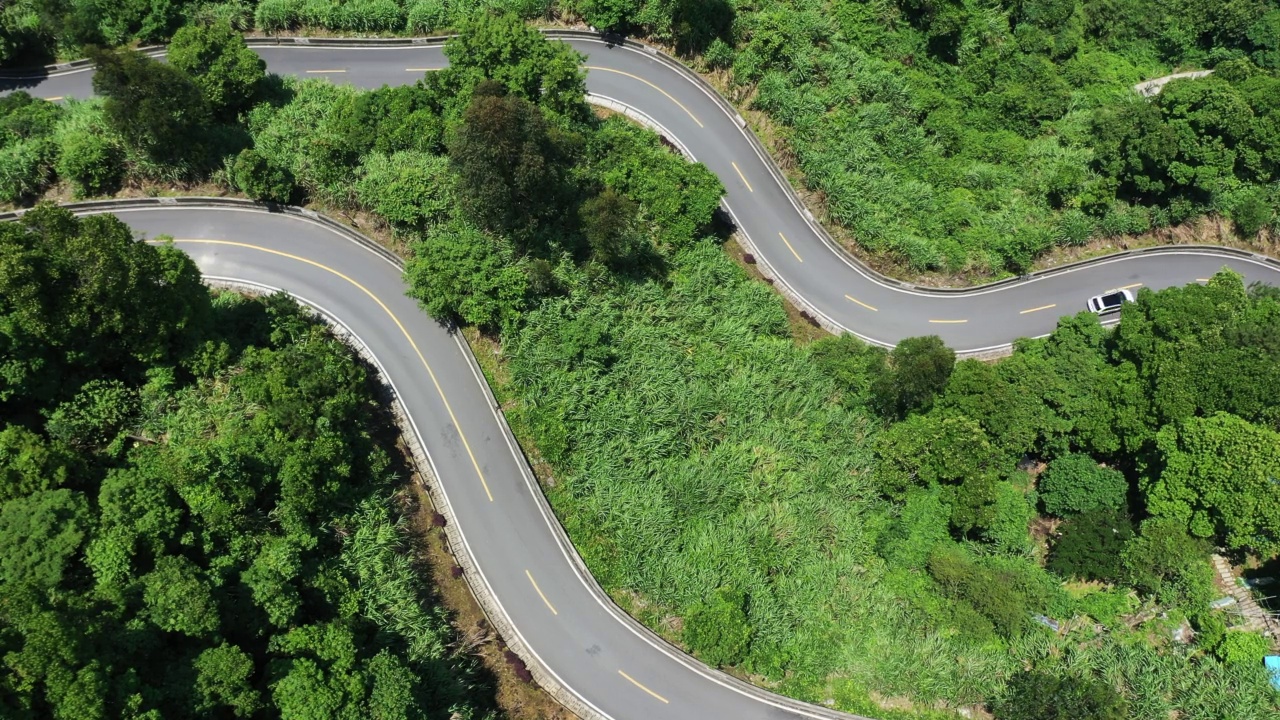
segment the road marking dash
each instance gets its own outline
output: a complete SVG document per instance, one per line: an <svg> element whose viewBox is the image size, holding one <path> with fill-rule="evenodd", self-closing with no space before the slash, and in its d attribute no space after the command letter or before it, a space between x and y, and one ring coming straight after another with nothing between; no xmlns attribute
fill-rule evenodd
<svg viewBox="0 0 1280 720"><path fill-rule="evenodd" d="M615 69L596 66L584 66L585 70L594 71L609 72L625 76L643 83L651 87L659 92L670 100L688 114L700 128L704 127L700 120L685 106L664 90L650 81L636 75Z"/></svg>
<svg viewBox="0 0 1280 720"><path fill-rule="evenodd" d="M618 672L621 676L651 696L664 703L669 705L669 701L665 698L646 687L623 671L619 668Z"/></svg>
<svg viewBox="0 0 1280 720"><path fill-rule="evenodd" d="M1205 283L1210 282L1210 279L1206 278L1198 278L1197 277L1196 282L1200 282Z"/></svg>
<svg viewBox="0 0 1280 720"><path fill-rule="evenodd" d="M803 259L799 255L794 248L780 231L779 236L799 262L803 262Z"/></svg>
<svg viewBox="0 0 1280 720"><path fill-rule="evenodd" d="M474 453L438 380L417 344L399 319L382 300L365 287L350 277L332 268L312 260L300 256L246 243L222 240L204 239L172 239L174 243L221 245L251 249L301 262L330 273L346 281L361 291L376 303L393 321L407 340L426 370L444 406L451 421L454 425L490 502L495 501Z"/></svg>
<svg viewBox="0 0 1280 720"><path fill-rule="evenodd" d="M869 310L878 312L878 309L865 303L858 300L846 294L845 296L848 300L857 304Z"/></svg>
<svg viewBox="0 0 1280 720"><path fill-rule="evenodd" d="M536 592L554 615L558 615L558 613L541 590L534 579L530 571L526 568L526 574Z"/></svg>
<svg viewBox="0 0 1280 720"><path fill-rule="evenodd" d="M1042 306L1021 311L1020 310L1020 314L1026 314L1040 311L1054 308L1057 304L1050 304Z"/></svg>
<svg viewBox="0 0 1280 720"><path fill-rule="evenodd" d="M406 68L405 71L408 72L433 72L441 70L443 68Z"/></svg>
<svg viewBox="0 0 1280 720"><path fill-rule="evenodd" d="M745 176L735 162L731 161L731 164L735 170L738 174L742 181L749 191L753 193L754 191L752 187L745 177Z"/></svg>
<svg viewBox="0 0 1280 720"><path fill-rule="evenodd" d="M345 73L348 71L345 69L313 69L304 71L308 74L330 74Z"/></svg>
<svg viewBox="0 0 1280 720"><path fill-rule="evenodd" d="M1140 282L1139 283L1135 283L1117 288L1122 290L1126 289L1130 289L1140 287L1144 284Z"/></svg>
<svg viewBox="0 0 1280 720"><path fill-rule="evenodd" d="M51 102L56 102L64 99L64 96L56 96L44 98L44 100Z"/></svg>
<svg viewBox="0 0 1280 720"><path fill-rule="evenodd" d="M938 324L959 324L968 323L967 319L951 320L930 319L928 322Z"/></svg>

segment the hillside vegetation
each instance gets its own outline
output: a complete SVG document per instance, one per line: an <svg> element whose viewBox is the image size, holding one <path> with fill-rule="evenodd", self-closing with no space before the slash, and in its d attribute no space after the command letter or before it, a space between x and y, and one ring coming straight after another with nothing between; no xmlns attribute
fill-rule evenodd
<svg viewBox="0 0 1280 720"><path fill-rule="evenodd" d="M1217 596L1206 557L1215 544L1243 560L1274 561L1280 537L1278 370L1280 363L1280 302L1272 288L1249 288L1225 272L1206 284L1140 295L1114 333L1089 314L1064 319L1052 337L1019 343L1013 357L996 364L960 361L936 338L910 338L889 353L846 337L796 344L780 299L734 264L719 247L728 230L715 217L722 186L705 168L684 162L652 134L587 109L577 54L527 28L517 16L485 13L468 18L446 49L452 65L409 86L364 92L318 80L283 80L262 74L229 24L183 27L171 66L122 51L99 51L98 100L59 107L18 95L1 109L13 146L45 148L50 159L36 194L56 175L78 185L100 175L129 183L164 177L211 180L264 200L304 202L372 218L407 250L409 290L434 317L475 326L499 395L563 523L600 582L637 617L702 658L792 696L881 717L954 717L956 707L983 706L1005 720L1040 718L1051 708L1062 718L1270 718L1280 710L1259 661L1268 643L1207 606ZM104 145L99 174L59 168L64 139L76 132ZM1174 638L1184 623L1197 632L1189 643Z"/></svg>

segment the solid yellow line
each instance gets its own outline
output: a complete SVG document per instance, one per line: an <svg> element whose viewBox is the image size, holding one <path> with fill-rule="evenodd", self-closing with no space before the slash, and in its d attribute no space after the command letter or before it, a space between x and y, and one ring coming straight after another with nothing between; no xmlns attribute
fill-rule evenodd
<svg viewBox="0 0 1280 720"><path fill-rule="evenodd" d="M799 262L803 262L802 258L799 255L789 242L781 232L779 232L779 236Z"/></svg>
<svg viewBox="0 0 1280 720"><path fill-rule="evenodd" d="M1042 306L1026 310L1020 311L1020 314L1026 314L1049 309L1056 307L1056 304L1050 304L1048 305Z"/></svg>
<svg viewBox="0 0 1280 720"><path fill-rule="evenodd" d="M932 319L927 322L939 324L960 324L967 323L967 319L955 320L940 320Z"/></svg>
<svg viewBox="0 0 1280 720"><path fill-rule="evenodd" d="M668 700L643 685L620 669L618 671L619 674L637 687L665 704L669 704Z"/></svg>
<svg viewBox="0 0 1280 720"><path fill-rule="evenodd" d="M736 164L736 162L731 161L732 165L739 175L741 179L746 186L749 191L753 193L754 191L750 184L745 177L745 176Z"/></svg>
<svg viewBox="0 0 1280 720"><path fill-rule="evenodd" d="M446 409L451 421L455 426L490 502L494 500L477 460L447 399L433 371L420 350L397 316L373 293L350 277L330 267L303 257L250 244L230 241L202 239L174 239L173 243L182 243L224 245L252 249L298 261L319 268L347 281L364 293L382 308L402 332L426 369Z"/></svg>
<svg viewBox="0 0 1280 720"><path fill-rule="evenodd" d="M879 312L876 308L860 301L846 294L845 298L861 306L870 310Z"/></svg>
<svg viewBox="0 0 1280 720"><path fill-rule="evenodd" d="M655 84L641 77L622 71L614 69L595 66L583 66L588 70L616 73L639 81L653 88L665 96L688 114L700 128L705 127L690 110L668 93Z"/></svg>
<svg viewBox="0 0 1280 720"><path fill-rule="evenodd" d="M1132 284L1124 286L1118 289L1124 290L1122 289L1130 289L1139 287L1144 284L1140 282Z"/></svg>
<svg viewBox="0 0 1280 720"><path fill-rule="evenodd" d="M529 570L526 569L526 574L537 593L554 615L558 615L558 613L540 589Z"/></svg>
<svg viewBox="0 0 1280 720"><path fill-rule="evenodd" d="M321 74L340 73L344 73L348 72L344 69L318 69L316 70L306 70L305 72L309 74Z"/></svg>

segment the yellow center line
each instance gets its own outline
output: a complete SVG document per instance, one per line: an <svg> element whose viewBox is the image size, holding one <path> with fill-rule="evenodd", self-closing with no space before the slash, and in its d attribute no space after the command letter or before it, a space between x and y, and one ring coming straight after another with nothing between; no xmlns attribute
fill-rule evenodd
<svg viewBox="0 0 1280 720"><path fill-rule="evenodd" d="M408 72L431 72L440 70L442 68L406 68L405 71Z"/></svg>
<svg viewBox="0 0 1280 720"><path fill-rule="evenodd" d="M779 232L779 236L799 262L803 262L802 258L799 255L789 242L781 232Z"/></svg>
<svg viewBox="0 0 1280 720"><path fill-rule="evenodd" d="M1197 278L1196 281L1198 282L1202 282L1206 283L1210 281L1210 279L1206 278Z"/></svg>
<svg viewBox="0 0 1280 720"><path fill-rule="evenodd" d="M749 191L753 193L754 191L750 184L745 177L745 176L735 162L731 161L732 166L738 174L742 181Z"/></svg>
<svg viewBox="0 0 1280 720"><path fill-rule="evenodd" d="M44 98L46 101L53 102L59 101L64 99L63 96L56 96L52 97Z"/></svg>
<svg viewBox="0 0 1280 720"><path fill-rule="evenodd" d="M345 73L348 71L344 69L316 69L314 70L306 70L305 72L309 74L322 74Z"/></svg>
<svg viewBox="0 0 1280 720"><path fill-rule="evenodd" d="M877 308L874 307L860 301L846 294L845 296L848 300L857 304L867 309L878 312Z"/></svg>
<svg viewBox="0 0 1280 720"><path fill-rule="evenodd" d="M477 460L447 399L433 371L420 350L397 316L387 307L383 301L362 285L350 277L330 267L303 257L250 244L230 241L205 239L173 239L173 243L223 245L251 249L305 263L330 273L346 281L364 293L386 312L405 337L427 371L430 378L445 407L451 421L457 429L459 435L490 502L494 500Z"/></svg>
<svg viewBox="0 0 1280 720"><path fill-rule="evenodd" d="M1020 310L1020 314L1026 314L1049 309L1056 307L1056 303L1042 306L1021 311Z"/></svg>
<svg viewBox="0 0 1280 720"><path fill-rule="evenodd" d="M646 687L640 683L619 668L618 673L627 680L651 696L664 703L669 705L669 701L665 698Z"/></svg>
<svg viewBox="0 0 1280 720"><path fill-rule="evenodd" d="M558 613L540 589L533 577L530 571L526 569L526 574L532 585L539 596L554 615L558 615Z"/></svg>
<svg viewBox="0 0 1280 720"><path fill-rule="evenodd" d="M944 320L932 319L927 322L938 324L959 324L968 323L967 319L953 320Z"/></svg>
<svg viewBox="0 0 1280 720"><path fill-rule="evenodd" d="M668 93L655 84L643 78L633 74L614 69L595 66L584 66L586 70L595 71L608 72L622 75L641 82L653 88L665 96L688 114L700 128L705 127L690 110Z"/></svg>
<svg viewBox="0 0 1280 720"><path fill-rule="evenodd" d="M1121 290L1135 288L1140 287L1144 284L1140 282L1139 283L1135 283L1128 285L1120 287Z"/></svg>

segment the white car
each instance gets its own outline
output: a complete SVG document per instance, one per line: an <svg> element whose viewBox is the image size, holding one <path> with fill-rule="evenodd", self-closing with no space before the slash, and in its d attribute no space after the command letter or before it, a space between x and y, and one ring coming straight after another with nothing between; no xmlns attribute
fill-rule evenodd
<svg viewBox="0 0 1280 720"><path fill-rule="evenodd" d="M1090 310L1100 315L1118 311L1125 302L1133 302L1135 298L1133 292L1127 289L1114 289L1089 299L1088 306Z"/></svg>

